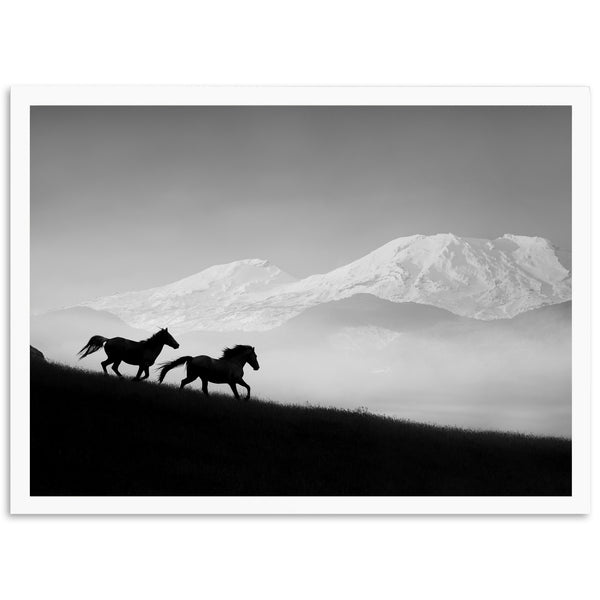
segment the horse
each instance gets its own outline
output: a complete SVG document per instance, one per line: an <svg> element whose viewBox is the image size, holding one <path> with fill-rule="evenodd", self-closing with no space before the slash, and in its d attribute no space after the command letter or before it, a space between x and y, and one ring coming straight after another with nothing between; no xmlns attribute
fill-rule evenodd
<svg viewBox="0 0 600 600"><path fill-rule="evenodd" d="M238 384L247 389L245 400L249 400L251 388L243 379L243 368L247 362L256 370L260 369L254 347L246 345L237 345L232 348L225 348L222 352L222 356L218 359L203 355L193 357L185 356L159 366L159 382L163 382L166 375L170 370L185 364L187 371L187 376L180 382L180 390L199 377L202 382L202 392L208 396L208 383L229 384L236 399L240 399L236 386Z"/></svg>
<svg viewBox="0 0 600 600"><path fill-rule="evenodd" d="M107 366L112 365L112 369L118 377L123 377L118 368L121 362L133 365L139 365L139 370L134 379L138 381L149 377L149 367L152 366L165 345L175 349L179 348L179 345L166 328L160 330L149 338L139 342L120 337L108 338L98 335L91 337L87 344L78 352L80 360L104 347L108 359L101 362L104 373L108 375Z"/></svg>

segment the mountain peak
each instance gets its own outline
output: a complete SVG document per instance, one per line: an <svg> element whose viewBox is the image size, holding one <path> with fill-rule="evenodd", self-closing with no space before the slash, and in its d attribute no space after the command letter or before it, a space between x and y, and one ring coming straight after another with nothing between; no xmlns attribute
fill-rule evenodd
<svg viewBox="0 0 600 600"><path fill-rule="evenodd" d="M242 266L245 265L259 267L268 267L272 265L268 260L257 258L253 258L251 259L243 259L229 263L231 265L238 265Z"/></svg>
<svg viewBox="0 0 600 600"><path fill-rule="evenodd" d="M257 282L267 283L276 281L280 283L292 282L294 278L266 260L257 258L253 259L244 259L223 264L214 265L200 272L163 287L170 292L181 292L185 293L202 290L216 284L225 284L228 288L247 285Z"/></svg>
<svg viewBox="0 0 600 600"><path fill-rule="evenodd" d="M504 239L512 241L519 245L526 246L530 246L535 245L544 246L550 248L555 248L554 244L548 239L543 237L537 236L529 236L513 234L505 233L500 239Z"/></svg>

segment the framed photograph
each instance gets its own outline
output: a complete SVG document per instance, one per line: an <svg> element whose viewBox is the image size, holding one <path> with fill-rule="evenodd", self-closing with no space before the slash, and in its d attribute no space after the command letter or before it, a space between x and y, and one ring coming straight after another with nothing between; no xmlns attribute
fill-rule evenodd
<svg viewBox="0 0 600 600"><path fill-rule="evenodd" d="M46 514L564 514L590 511L590 136L589 89L572 87L408 88L400 87L208 87L18 86L11 93L11 512Z"/></svg>

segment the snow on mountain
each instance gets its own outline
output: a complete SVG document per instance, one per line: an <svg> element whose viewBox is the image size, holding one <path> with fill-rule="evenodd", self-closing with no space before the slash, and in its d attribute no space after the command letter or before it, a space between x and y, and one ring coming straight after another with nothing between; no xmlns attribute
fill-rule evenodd
<svg viewBox="0 0 600 600"><path fill-rule="evenodd" d="M272 308L267 315L255 300L292 282L296 279L265 260L257 259L246 259L222 265L215 265L196 274L164 286L104 297L81 304L87 307L112 313L118 316L129 325L150 330L167 325L178 331L209 330L221 331L247 329L269 329L259 325L263 321L268 323L272 317ZM253 327L253 322L259 326Z"/></svg>
<svg viewBox="0 0 600 600"><path fill-rule="evenodd" d="M545 238L509 235L493 240L458 237L452 234L420 235L398 238L355 261L326 273L297 279L264 260L252 259L214 266L182 280L160 287L110 296L83 303L88 307L113 313L131 326L149 329L167 325L181 332L197 330L228 331L236 330L255 331L272 329L313 306L350 297L356 294L369 294L394 302L411 302L439 307L458 315L483 320L511 318L527 310L571 300L571 276L566 264L568 253L558 251Z"/></svg>
<svg viewBox="0 0 600 600"><path fill-rule="evenodd" d="M460 238L452 234L439 234L431 236L416 235L393 240L360 259L324 275L314 275L291 286L320 302L343 298L358 293L370 293L381 298L396 302L413 302L431 305L448 310L458 315L481 319L509 318L530 309L571 299L570 272L559 262L552 244L543 238L507 235L495 240Z"/></svg>

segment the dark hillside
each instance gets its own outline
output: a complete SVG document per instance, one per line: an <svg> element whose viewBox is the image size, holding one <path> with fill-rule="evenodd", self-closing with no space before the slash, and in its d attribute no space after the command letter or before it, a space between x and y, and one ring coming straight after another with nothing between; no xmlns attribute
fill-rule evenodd
<svg viewBox="0 0 600 600"><path fill-rule="evenodd" d="M399 495L569 495L571 491L571 443L567 440L436 427L334 409L278 405L261 401L237 402L230 396L212 396L209 400L196 391L178 392L175 388L93 374L49 363L31 362L31 495Z"/></svg>

